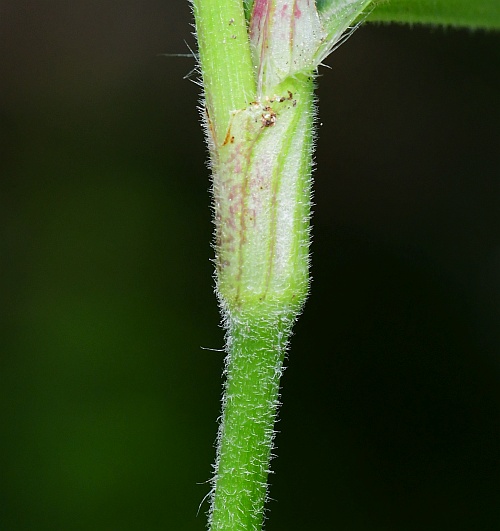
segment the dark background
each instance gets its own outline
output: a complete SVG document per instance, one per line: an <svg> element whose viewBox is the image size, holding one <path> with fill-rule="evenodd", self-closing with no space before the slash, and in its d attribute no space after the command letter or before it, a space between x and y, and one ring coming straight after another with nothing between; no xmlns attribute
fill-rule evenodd
<svg viewBox="0 0 500 531"><path fill-rule="evenodd" d="M191 58L161 58L160 53L187 53L184 38L193 47L190 8L186 0L49 1L2 0L0 12L0 525L4 531L192 531L205 529L206 502L197 510L208 489L221 387L222 354L199 348L224 345L213 292L209 176L197 108L199 88L184 77L195 65ZM322 529L349 531L496 530L500 528L500 314L499 35L446 30L372 26L363 28L327 61L333 70L321 69L311 297L296 329L285 377L278 438L279 458L274 461L268 531Z"/></svg>

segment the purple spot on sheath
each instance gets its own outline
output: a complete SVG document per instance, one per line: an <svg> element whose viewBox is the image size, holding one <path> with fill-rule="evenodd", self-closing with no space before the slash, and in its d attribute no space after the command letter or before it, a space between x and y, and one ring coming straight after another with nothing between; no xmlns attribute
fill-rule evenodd
<svg viewBox="0 0 500 531"><path fill-rule="evenodd" d="M261 18L264 16L268 9L269 0L256 0L254 5L253 12L252 14L253 18Z"/></svg>

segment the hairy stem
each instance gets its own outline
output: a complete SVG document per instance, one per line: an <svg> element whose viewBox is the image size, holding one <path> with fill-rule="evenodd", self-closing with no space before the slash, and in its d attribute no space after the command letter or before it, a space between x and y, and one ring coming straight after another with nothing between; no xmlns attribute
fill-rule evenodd
<svg viewBox="0 0 500 531"><path fill-rule="evenodd" d="M285 96L267 102L264 107L254 102L248 108L238 112L231 127L231 135L243 135L248 155L239 156L246 149L238 144L238 139L221 147L215 164L214 191L218 219L216 225L217 239L218 293L224 313L227 332L226 385L223 403L223 416L220 424L210 520L210 530L215 531L258 531L262 528L268 471L278 404L279 385L287 343L293 323L302 308L308 290L308 267L310 171L312 127L312 79L306 78L286 84ZM274 125L264 126L266 112L273 116Z"/></svg>
<svg viewBox="0 0 500 531"><path fill-rule="evenodd" d="M261 531L263 522L280 380L286 348L293 324L304 304L309 287L309 229L314 101L313 94L313 73L370 0L336 0L321 13L311 0L193 0L205 97L205 120L213 177L213 207L214 211L217 291L227 334L226 380L222 418L219 430L209 521L211 531Z"/></svg>
<svg viewBox="0 0 500 531"><path fill-rule="evenodd" d="M224 414L219 433L219 453L216 465L216 478L210 529L214 531L260 530L263 522L264 506L267 490L267 478L274 433L274 425L278 402L279 385L287 341L290 332L291 320L284 317L272 319L253 318L241 315L231 320L228 327L229 340L226 372L227 376L224 400Z"/></svg>

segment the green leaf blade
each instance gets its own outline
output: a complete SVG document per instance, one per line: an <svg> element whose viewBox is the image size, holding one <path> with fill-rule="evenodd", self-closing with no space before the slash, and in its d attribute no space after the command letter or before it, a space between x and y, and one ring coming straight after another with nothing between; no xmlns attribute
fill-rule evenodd
<svg viewBox="0 0 500 531"><path fill-rule="evenodd" d="M368 18L369 22L391 22L413 24L421 24L463 27L474 29L500 29L500 0L388 0L376 2L376 6Z"/></svg>

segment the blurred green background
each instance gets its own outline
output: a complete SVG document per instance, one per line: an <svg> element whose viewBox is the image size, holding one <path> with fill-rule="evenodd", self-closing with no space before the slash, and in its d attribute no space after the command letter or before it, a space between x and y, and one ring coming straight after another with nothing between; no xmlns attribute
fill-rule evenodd
<svg viewBox="0 0 500 531"><path fill-rule="evenodd" d="M7 531L192 531L205 529L206 502L197 508L208 490L221 388L222 353L202 349L224 345L213 291L209 175L197 108L200 88L183 77L195 67L193 59L162 57L160 53L186 53L194 45L188 1L3 0L0 6L0 529ZM271 496L268 530L323 529L346 531L496 530L500 528L500 178L499 93L500 35L467 32L370 26L362 29L327 61L333 70L321 69L311 297L296 330L285 378Z"/></svg>

